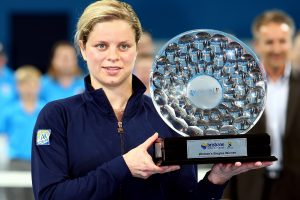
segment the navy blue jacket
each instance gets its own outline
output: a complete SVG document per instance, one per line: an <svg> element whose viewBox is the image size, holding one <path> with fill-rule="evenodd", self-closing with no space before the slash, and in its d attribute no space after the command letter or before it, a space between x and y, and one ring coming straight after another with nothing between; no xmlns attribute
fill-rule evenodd
<svg viewBox="0 0 300 200"><path fill-rule="evenodd" d="M196 166L191 165L181 166L181 169L170 173L152 175L147 180L132 177L122 155L142 143L157 131L160 137L176 137L178 134L168 127L159 116L154 107L150 98L144 95L145 87L137 78L133 76L133 94L127 103L122 122L124 132L118 132L118 123L112 108L105 94L102 89L94 90L91 85L89 76L85 78L86 91L82 94L47 104L40 113L34 129L32 152L32 177L34 194L36 199L53 199L62 200L66 199L77 200L124 199L136 200L185 199L220 199L223 192L224 186L214 185L208 181L207 176L198 184ZM37 133L42 131L51 132L48 142L41 145ZM149 154L153 155L153 148L149 148Z"/></svg>

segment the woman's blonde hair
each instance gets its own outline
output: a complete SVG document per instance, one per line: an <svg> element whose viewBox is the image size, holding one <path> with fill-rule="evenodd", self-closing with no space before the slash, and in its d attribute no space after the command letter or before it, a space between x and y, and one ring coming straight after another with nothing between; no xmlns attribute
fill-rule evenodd
<svg viewBox="0 0 300 200"><path fill-rule="evenodd" d="M82 42L83 47L85 47L87 41L90 33L94 27L97 23L109 21L114 20L123 20L129 23L135 32L135 40L137 44L142 34L142 28L139 20L136 14L130 5L126 3L115 0L103 0L101 1L97 1L91 4L85 9L78 22L74 40L77 47L79 46L79 42Z"/></svg>

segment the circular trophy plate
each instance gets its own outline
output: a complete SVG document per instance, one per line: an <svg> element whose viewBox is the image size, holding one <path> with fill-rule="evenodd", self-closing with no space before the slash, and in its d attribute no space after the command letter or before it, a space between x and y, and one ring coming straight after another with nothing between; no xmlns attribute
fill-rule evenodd
<svg viewBox="0 0 300 200"><path fill-rule="evenodd" d="M246 45L238 39L231 35L215 30L200 30L202 29L185 32L180 34L168 41L155 57L150 77L150 86L151 97L155 107L162 119L174 130L183 136L224 135L244 134L251 129L258 120L262 114L265 106L267 85L265 72L254 52Z"/></svg>

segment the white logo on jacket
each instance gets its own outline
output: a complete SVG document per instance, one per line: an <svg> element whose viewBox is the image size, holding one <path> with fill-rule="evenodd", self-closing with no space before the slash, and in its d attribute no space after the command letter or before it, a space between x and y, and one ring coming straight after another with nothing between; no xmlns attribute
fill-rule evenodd
<svg viewBox="0 0 300 200"><path fill-rule="evenodd" d="M50 141L51 129L41 129L37 131L36 144L37 145L50 145Z"/></svg>

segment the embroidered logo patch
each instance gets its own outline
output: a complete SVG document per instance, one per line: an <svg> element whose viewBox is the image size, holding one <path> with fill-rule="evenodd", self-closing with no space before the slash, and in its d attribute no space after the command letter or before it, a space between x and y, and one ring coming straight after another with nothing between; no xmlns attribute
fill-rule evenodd
<svg viewBox="0 0 300 200"><path fill-rule="evenodd" d="M37 131L36 145L50 145L50 141L49 138L50 140L51 130L49 129L41 129Z"/></svg>

